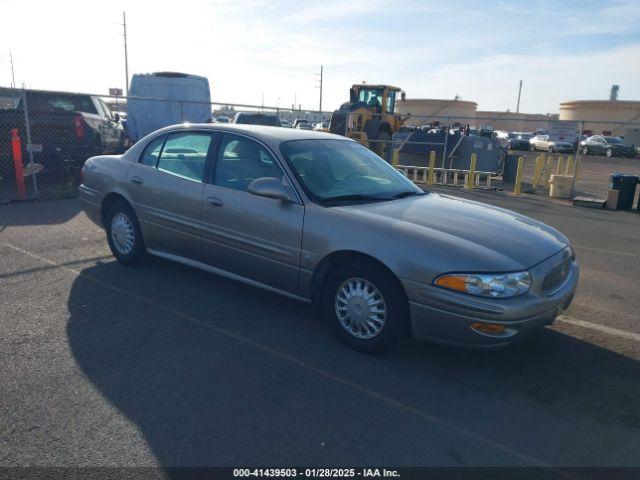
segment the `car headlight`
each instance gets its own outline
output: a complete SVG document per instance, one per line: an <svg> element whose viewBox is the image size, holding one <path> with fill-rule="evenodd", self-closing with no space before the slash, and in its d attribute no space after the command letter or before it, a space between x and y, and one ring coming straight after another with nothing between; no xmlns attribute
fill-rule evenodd
<svg viewBox="0 0 640 480"><path fill-rule="evenodd" d="M435 279L434 285L451 290L478 296L493 298L510 298L525 294L530 290L532 281L529 272L519 272L499 274L462 274L458 273L441 275Z"/></svg>

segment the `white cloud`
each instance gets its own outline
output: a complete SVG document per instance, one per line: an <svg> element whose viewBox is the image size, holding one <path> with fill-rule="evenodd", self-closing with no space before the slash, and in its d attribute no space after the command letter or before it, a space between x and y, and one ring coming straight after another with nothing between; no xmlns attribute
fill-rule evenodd
<svg viewBox="0 0 640 480"><path fill-rule="evenodd" d="M453 98L454 94L460 94L464 99L476 101L480 110L515 110L519 80L523 79L523 92L520 111L535 113L557 112L559 102L578 99L607 98L609 87L615 83L621 85L621 99L637 99L640 88L640 62L635 61L640 55L640 43L633 45L603 51L572 55L497 55L484 57L468 62L449 65L427 74L419 81L413 80L407 88L408 97Z"/></svg>
<svg viewBox="0 0 640 480"><path fill-rule="evenodd" d="M612 83L621 83L621 97L638 97L638 46L634 45L586 54L554 54L568 41L555 35L568 25L566 18L583 18L586 11L568 15L558 6L559 13L550 17L552 34L540 35L535 24L514 23L508 19L539 18L534 12L546 10L544 4L532 3L526 12L514 12L511 2L496 3L493 10L467 8L462 4L453 9L447 4L405 0L353 0L347 4L333 0L324 3L302 4L261 0L191 0L183 5L168 0L130 2L118 0L97 4L78 0L41 1L31 0L0 0L1 11L17 21L7 22L0 31L0 45L6 46L6 52L0 52L0 85L9 85L8 47L14 52L17 80L35 88L106 92L109 87L124 87L121 13L126 8L129 27L129 57L130 73L170 70L206 75L210 80L215 101L260 104L263 92L266 104L290 106L295 98L306 107L315 108L318 103L317 74L320 64L325 65L324 107L332 109L347 99L349 85L364 80L377 83L388 82L404 88L409 97L453 98L455 94L477 101L484 110L514 108L518 79L524 79L522 109L534 112L556 111L558 101L581 97L605 96ZM590 23L611 32L619 23L626 33L640 14L640 8L629 2L604 6L595 23L590 10ZM523 54L506 54L519 47Z"/></svg>

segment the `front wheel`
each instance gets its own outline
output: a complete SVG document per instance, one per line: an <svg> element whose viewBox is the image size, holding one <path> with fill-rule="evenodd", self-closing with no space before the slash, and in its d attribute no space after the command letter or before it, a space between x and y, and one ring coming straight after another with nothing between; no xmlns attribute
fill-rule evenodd
<svg viewBox="0 0 640 480"><path fill-rule="evenodd" d="M403 330L408 316L407 302L403 290L391 276L382 268L370 263L350 263L339 266L330 273L325 284L321 304L324 319L328 322L337 337L344 343L353 349L367 353L382 353L388 350L395 344Z"/></svg>
<svg viewBox="0 0 640 480"><path fill-rule="evenodd" d="M584 155L588 155L589 151L588 147L584 146L582 149L582 154Z"/></svg>
<svg viewBox="0 0 640 480"><path fill-rule="evenodd" d="M143 258L146 252L145 245L135 212L126 202L116 202L109 208L105 218L105 224L108 242L112 253L121 264L130 265L138 264Z"/></svg>

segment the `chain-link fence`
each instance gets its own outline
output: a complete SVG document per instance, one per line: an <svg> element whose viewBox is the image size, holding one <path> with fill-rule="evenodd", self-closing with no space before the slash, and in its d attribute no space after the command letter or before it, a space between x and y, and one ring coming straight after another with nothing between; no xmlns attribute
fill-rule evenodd
<svg viewBox="0 0 640 480"><path fill-rule="evenodd" d="M502 184L515 181L512 161L522 156L522 178L533 183L543 164L543 174L555 170L573 176L579 182L578 191L601 195L606 189L609 174L619 170L640 174L640 165L637 158L640 141L640 122L619 122L602 120L562 121L552 117L510 119L500 115L486 116L402 115L400 129L368 128L371 119L379 127L384 124L385 115L360 116L357 112L336 114L331 125L332 113L257 105L203 102L134 96L124 97L77 93L0 88L0 202L33 198L50 199L76 197L80 170L87 158L102 154L119 154L147 134L166 125L185 122L233 122L330 131L357 139L419 182L430 178L432 183L482 188L511 188ZM546 155L544 161L539 160L542 153Z"/></svg>
<svg viewBox="0 0 640 480"><path fill-rule="evenodd" d="M331 113L296 109L283 109L278 107L225 103L215 103L136 96L123 97L93 94L0 88L0 203L30 199L54 199L76 197L80 171L87 158L97 155L122 153L145 135L165 126L178 123L230 122L328 130Z"/></svg>

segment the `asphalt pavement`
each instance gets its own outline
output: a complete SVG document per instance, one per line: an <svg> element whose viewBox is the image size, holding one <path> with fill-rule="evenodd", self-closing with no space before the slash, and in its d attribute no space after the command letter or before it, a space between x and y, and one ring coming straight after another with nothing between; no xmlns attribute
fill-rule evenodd
<svg viewBox="0 0 640 480"><path fill-rule="evenodd" d="M439 190L510 208L546 222L567 234L574 244L583 273L575 302L556 324L511 347L494 351L481 351L404 341L388 355L376 357L353 352L335 340L310 306L207 273L154 258L135 268L118 265L109 254L104 232L86 219L76 200L0 205L0 465L113 466L373 465L414 466L496 466L519 465L640 466L640 288L639 213L581 209L535 197L514 198L493 193Z"/></svg>

